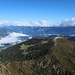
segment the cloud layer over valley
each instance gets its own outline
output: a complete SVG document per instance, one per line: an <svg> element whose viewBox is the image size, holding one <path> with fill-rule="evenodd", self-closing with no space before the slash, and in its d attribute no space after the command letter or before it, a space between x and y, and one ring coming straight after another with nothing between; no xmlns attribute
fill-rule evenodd
<svg viewBox="0 0 75 75"><path fill-rule="evenodd" d="M8 43L13 44L17 42L22 42L22 40L18 37L28 37L30 36L25 34L13 32L11 33L9 33L9 35L4 37L0 39L0 44L7 44Z"/></svg>

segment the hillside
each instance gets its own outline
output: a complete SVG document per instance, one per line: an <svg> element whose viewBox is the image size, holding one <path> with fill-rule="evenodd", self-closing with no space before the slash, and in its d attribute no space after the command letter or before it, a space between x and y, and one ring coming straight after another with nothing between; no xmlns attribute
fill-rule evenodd
<svg viewBox="0 0 75 75"><path fill-rule="evenodd" d="M0 75L75 75L75 42L70 41L65 38L60 38L61 37L57 38L50 38L44 39L46 38L40 39L34 38L27 41L13 46L6 49L7 50L2 50L0 53Z"/></svg>

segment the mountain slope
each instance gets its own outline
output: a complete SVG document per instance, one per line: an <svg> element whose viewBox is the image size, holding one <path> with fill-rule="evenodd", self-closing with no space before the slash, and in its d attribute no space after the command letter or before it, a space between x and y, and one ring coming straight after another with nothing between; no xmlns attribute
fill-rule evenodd
<svg viewBox="0 0 75 75"><path fill-rule="evenodd" d="M19 44L8 48L7 49L0 52L0 59L1 57L0 61L1 59L0 65L0 69L1 75L3 74L4 75L75 75L75 42L70 41L64 38L58 37L60 38L56 38L52 39L54 38L40 39L34 38L25 42Z"/></svg>

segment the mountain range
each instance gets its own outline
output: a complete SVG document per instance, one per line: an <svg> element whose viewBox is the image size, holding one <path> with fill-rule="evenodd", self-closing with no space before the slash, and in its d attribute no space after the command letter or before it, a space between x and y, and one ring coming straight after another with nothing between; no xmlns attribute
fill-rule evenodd
<svg viewBox="0 0 75 75"><path fill-rule="evenodd" d="M30 26L4 26L3 28L9 29L16 32L27 34L33 36L42 36L40 37L44 36L42 37L47 37L51 35L57 35L66 36L75 35L75 26L59 27L40 27L34 26L36 27Z"/></svg>
<svg viewBox="0 0 75 75"><path fill-rule="evenodd" d="M71 40L75 41L75 26L61 27L40 27L34 26L36 27L30 26L15 26L9 25L11 26L1 26L0 29L0 38L1 36L0 43L0 48L12 46L13 45L27 40L32 38L33 37L40 37L41 38L46 37L50 37L63 36L69 38ZM7 40L5 43L4 40ZM13 40L16 40L16 41L13 42ZM9 42L11 41L12 39L12 42ZM8 41L9 39L10 41Z"/></svg>
<svg viewBox="0 0 75 75"><path fill-rule="evenodd" d="M8 35L8 34L12 32L12 30L4 28L1 28L0 26L0 37L4 37Z"/></svg>

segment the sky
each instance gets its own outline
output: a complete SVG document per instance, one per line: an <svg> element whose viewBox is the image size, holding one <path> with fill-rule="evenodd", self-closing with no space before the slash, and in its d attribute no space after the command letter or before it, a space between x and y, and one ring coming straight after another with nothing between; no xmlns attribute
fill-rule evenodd
<svg viewBox="0 0 75 75"><path fill-rule="evenodd" d="M39 25L39 24L43 25L48 24L46 25L51 25L51 24L53 25L55 23L62 22L63 19L70 20L74 19L75 21L75 0L0 0L0 23L1 25L3 21L3 23L11 22L8 24L12 23L14 24L15 22L19 24L16 25L20 25L21 23L26 25L31 24Z"/></svg>

